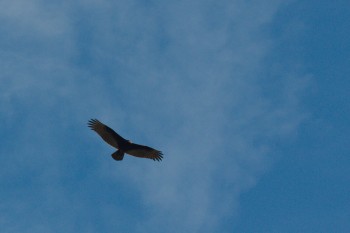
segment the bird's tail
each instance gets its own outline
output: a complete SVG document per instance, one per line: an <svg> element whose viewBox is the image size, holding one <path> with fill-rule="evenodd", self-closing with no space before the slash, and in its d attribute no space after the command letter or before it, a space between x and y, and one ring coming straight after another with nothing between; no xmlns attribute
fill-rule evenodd
<svg viewBox="0 0 350 233"><path fill-rule="evenodd" d="M113 159L119 161L123 160L124 154L125 153L119 150L118 150L111 155Z"/></svg>

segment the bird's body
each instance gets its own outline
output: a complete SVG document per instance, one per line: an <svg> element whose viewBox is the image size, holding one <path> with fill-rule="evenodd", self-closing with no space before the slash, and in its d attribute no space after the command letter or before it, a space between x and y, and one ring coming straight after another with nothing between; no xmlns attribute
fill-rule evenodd
<svg viewBox="0 0 350 233"><path fill-rule="evenodd" d="M102 138L105 141L110 145L119 150L112 154L113 159L120 161L124 158L124 153L137 157L144 158L148 158L154 160L161 161L163 157L162 152L147 146L136 144L130 141L125 139L118 134L112 129L102 123L96 119L92 119L88 122L88 126L93 130L97 132Z"/></svg>

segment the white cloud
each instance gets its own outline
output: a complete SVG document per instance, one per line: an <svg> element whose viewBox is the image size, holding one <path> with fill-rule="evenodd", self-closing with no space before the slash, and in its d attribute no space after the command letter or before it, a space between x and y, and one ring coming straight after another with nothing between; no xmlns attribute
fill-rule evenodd
<svg viewBox="0 0 350 233"><path fill-rule="evenodd" d="M54 184L39 190L56 210L61 222L78 226L80 221L90 220L92 214L85 214L83 219L76 216L83 212L89 213L97 204L90 200L82 200L75 197L81 195L86 198L96 195L99 190L90 189L85 193L67 181L67 173L78 183L83 182L95 184L93 177L82 178L80 172L91 172L109 185L117 184L125 189L110 188L117 192L136 192L140 202L137 211L116 205L117 200L101 200L98 211L100 220L85 230L114 227L112 215L116 215L123 219L123 213L134 217L123 223L130 230L160 232L212 232L221 227L221 219L235 214L240 193L253 186L258 178L270 163L269 153L269 143L277 136L288 134L295 130L302 116L298 111L297 91L303 86L297 84L271 97L265 96L259 85L259 79L264 73L262 68L269 64L263 60L269 53L273 40L262 29L268 26L279 7L278 0L261 3L200 1L182 1L175 3L157 3L143 5L136 1L115 2L105 1L97 5L93 0L87 3L56 5L52 7L39 1L28 3L26 9L6 1L12 13L3 17L13 25L11 35L23 46L23 50L0 48L10 55L10 59L1 58L4 72L0 79L7 84L1 88L1 102L10 112L2 110L0 116L14 131L22 145L6 163L19 161L21 170L25 173L32 170L40 174L40 185L52 180ZM104 160L94 155L113 153L84 127L89 117L97 117L133 141L146 143L164 150L165 160L160 164L128 157L118 165L109 158ZM64 215L64 208L75 203L76 209L67 215L76 222L69 221ZM35 229L41 223L37 218L29 222L21 222L20 226L31 225L29 229ZM5 177L12 179L20 173L12 166ZM283 84L290 82L291 76L285 74ZM16 146L11 144L3 153L9 153ZM282 98L282 103L276 106L273 98ZM62 202L57 203L51 198L54 193ZM30 212L34 207L29 203L24 212ZM41 207L44 214L51 211L45 207ZM16 36L24 33L31 39ZM1 30L8 30L8 26L0 25ZM75 230L66 226L65 231ZM11 44L10 38L6 43Z"/></svg>

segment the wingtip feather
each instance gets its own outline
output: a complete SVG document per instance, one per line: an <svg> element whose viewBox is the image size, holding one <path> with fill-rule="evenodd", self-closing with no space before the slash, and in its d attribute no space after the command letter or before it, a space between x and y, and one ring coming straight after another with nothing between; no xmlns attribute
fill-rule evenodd
<svg viewBox="0 0 350 233"><path fill-rule="evenodd" d="M101 122L99 120L95 119L90 119L87 124L89 128L90 126L91 130L94 130L94 126L97 124L101 124Z"/></svg>

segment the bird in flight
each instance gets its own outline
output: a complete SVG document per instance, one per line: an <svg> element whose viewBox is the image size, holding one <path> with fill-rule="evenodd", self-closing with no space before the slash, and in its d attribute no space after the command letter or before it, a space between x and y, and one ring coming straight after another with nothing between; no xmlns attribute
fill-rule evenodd
<svg viewBox="0 0 350 233"><path fill-rule="evenodd" d="M88 121L88 126L93 130L97 132L102 138L107 143L118 150L111 155L113 159L119 161L124 159L124 153L137 157L142 158L148 158L154 160L161 161L163 157L163 153L162 152L147 146L136 144L130 141L125 139L118 134L112 129L102 123L96 119L92 119Z"/></svg>

